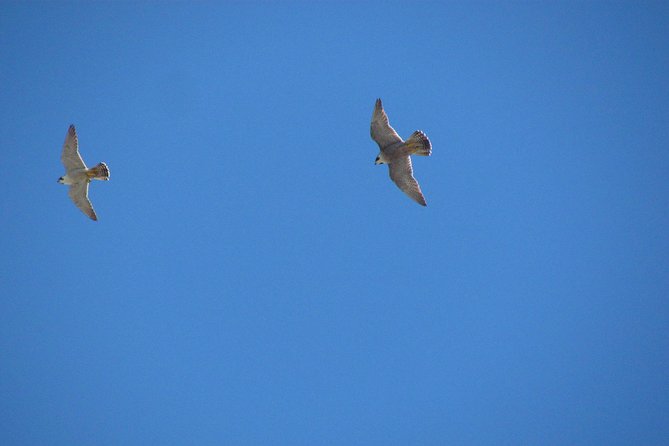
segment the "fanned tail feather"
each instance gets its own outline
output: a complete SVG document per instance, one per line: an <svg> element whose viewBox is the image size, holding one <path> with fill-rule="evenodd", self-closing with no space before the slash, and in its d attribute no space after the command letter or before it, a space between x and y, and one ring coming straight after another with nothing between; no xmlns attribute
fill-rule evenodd
<svg viewBox="0 0 669 446"><path fill-rule="evenodd" d="M431 156L431 144L427 136L421 131L417 129L405 142L405 146L409 148L410 154L424 156Z"/></svg>
<svg viewBox="0 0 669 446"><path fill-rule="evenodd" d="M109 180L110 176L110 172L108 166L104 162L100 162L100 163L89 170L92 172L92 178L99 180Z"/></svg>

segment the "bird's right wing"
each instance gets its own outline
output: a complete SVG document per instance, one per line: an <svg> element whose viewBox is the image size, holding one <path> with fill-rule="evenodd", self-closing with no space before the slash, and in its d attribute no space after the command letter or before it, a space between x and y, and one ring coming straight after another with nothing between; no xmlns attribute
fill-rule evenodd
<svg viewBox="0 0 669 446"><path fill-rule="evenodd" d="M402 191L422 206L426 206L426 202L421 190L417 182L413 176L411 160L409 156L408 156L397 159L389 164L389 173L391 178Z"/></svg>
<svg viewBox="0 0 669 446"><path fill-rule="evenodd" d="M86 166L78 151L78 141L74 125L70 125L63 147L61 158L61 160L67 171L84 168L85 170Z"/></svg>
<svg viewBox="0 0 669 446"><path fill-rule="evenodd" d="M88 194L89 182L85 180L84 181L71 185L68 192L69 195L72 200L79 209L93 220L97 221L97 217L91 202L88 198Z"/></svg>
<svg viewBox="0 0 669 446"><path fill-rule="evenodd" d="M395 143L403 141L396 132L389 124L389 120L383 108L381 99L377 99L372 117L370 133L373 140L376 141L381 150Z"/></svg>

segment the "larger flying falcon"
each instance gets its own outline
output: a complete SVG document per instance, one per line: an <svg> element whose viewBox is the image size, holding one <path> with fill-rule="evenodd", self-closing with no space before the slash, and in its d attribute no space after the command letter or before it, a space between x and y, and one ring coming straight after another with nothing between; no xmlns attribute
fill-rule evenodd
<svg viewBox="0 0 669 446"><path fill-rule="evenodd" d="M68 193L72 200L79 209L93 220L97 220L96 214L88 197L89 184L92 179L101 180L109 180L110 173L106 164L101 162L89 170L85 164L79 153L78 146L78 141L74 125L70 125L64 144L61 157L61 160L66 170L66 175L58 179L58 182L70 186Z"/></svg>
<svg viewBox="0 0 669 446"><path fill-rule="evenodd" d="M380 146L380 152L376 159L374 164L388 164L390 177L401 190L411 198L421 205L426 206L426 201L418 184L413 175L412 165L410 155L431 156L431 144L427 136L420 130L416 131L404 142L391 126L382 105L381 99L377 99L371 122L371 137Z"/></svg>

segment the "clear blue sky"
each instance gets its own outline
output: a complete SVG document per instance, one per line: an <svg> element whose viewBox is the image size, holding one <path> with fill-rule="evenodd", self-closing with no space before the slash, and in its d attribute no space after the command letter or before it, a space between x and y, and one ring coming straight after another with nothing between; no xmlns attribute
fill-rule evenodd
<svg viewBox="0 0 669 446"><path fill-rule="evenodd" d="M345 445L667 445L669 436L669 7L660 2L384 3L19 3L0 5L0 132L2 139L0 231L0 443L8 445L230 444ZM414 159L415 174L429 203L424 209L390 183L386 166L373 165L378 149L368 133L375 98L381 97L394 127L404 138L420 128L432 139L433 156ZM94 223L76 209L56 179L64 173L59 154L69 125L76 124L82 153L88 164L106 161L112 181L92 183L90 195L100 220Z"/></svg>

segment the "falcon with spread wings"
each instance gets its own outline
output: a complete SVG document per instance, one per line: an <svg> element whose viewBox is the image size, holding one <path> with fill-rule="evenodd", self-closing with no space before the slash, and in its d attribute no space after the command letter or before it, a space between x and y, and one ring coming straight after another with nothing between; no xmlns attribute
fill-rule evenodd
<svg viewBox="0 0 669 446"><path fill-rule="evenodd" d="M371 137L380 146L380 152L376 159L374 164L388 164L390 177L402 191L419 204L426 206L426 202L418 183L413 176L412 165L410 155L431 156L431 144L427 136L420 130L415 131L406 141L402 140L395 130L390 126L388 117L383 108L381 99L377 99L371 122Z"/></svg>
<svg viewBox="0 0 669 446"><path fill-rule="evenodd" d="M70 125L62 151L61 160L66 170L66 175L58 179L58 182L70 186L68 193L72 200L79 209L93 220L97 221L97 216L88 197L89 184L92 179L101 180L109 180L110 172L106 164L101 162L92 168L88 169L85 164L79 153L77 136L74 125Z"/></svg>

